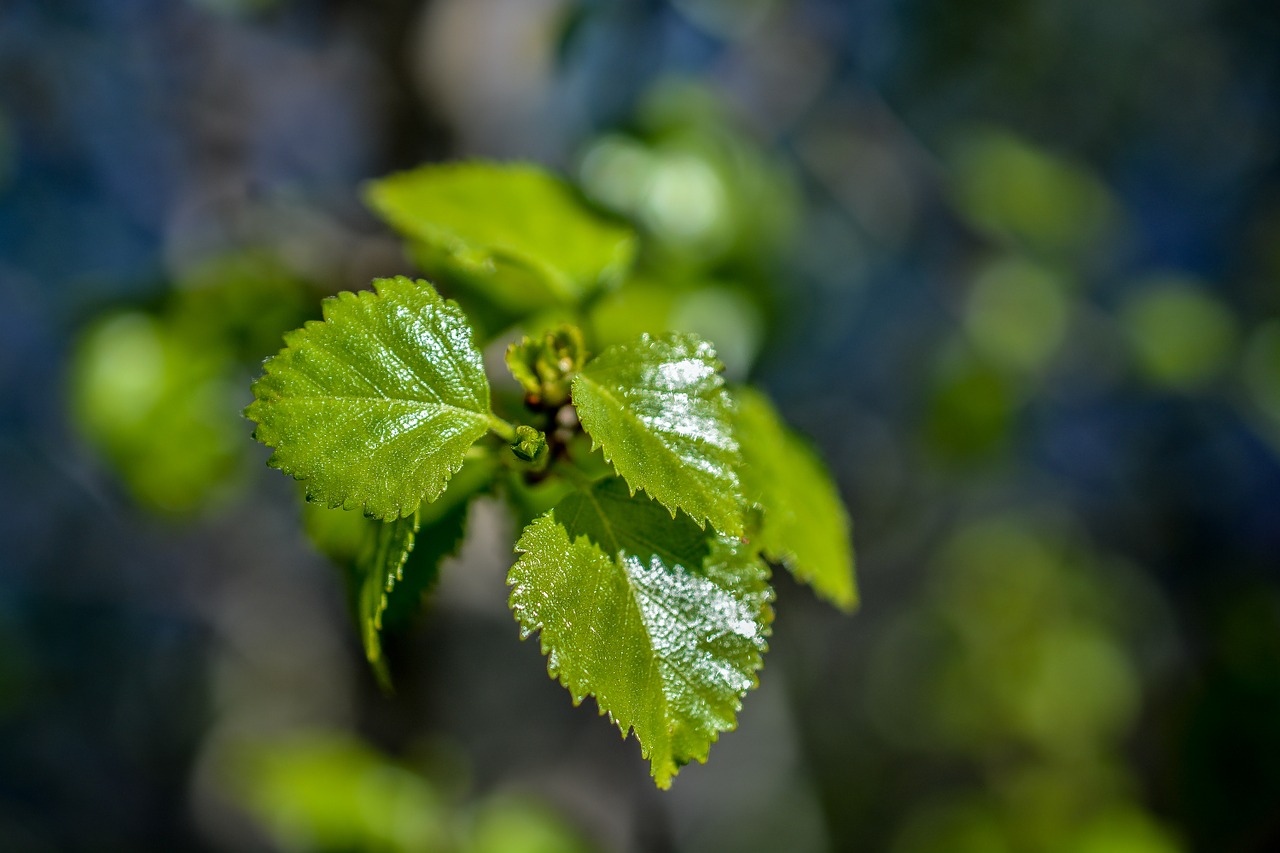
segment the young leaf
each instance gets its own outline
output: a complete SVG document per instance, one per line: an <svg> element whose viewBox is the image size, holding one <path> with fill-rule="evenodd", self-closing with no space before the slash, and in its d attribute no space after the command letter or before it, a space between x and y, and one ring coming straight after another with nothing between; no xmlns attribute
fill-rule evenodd
<svg viewBox="0 0 1280 853"><path fill-rule="evenodd" d="M435 505L424 505L418 514L419 528L414 538L414 545L405 561L401 575L388 586L376 627L380 630L393 630L404 627L420 612L424 595L433 589L439 577L441 565L446 559L455 555L464 541L471 503L466 500L450 507L433 519L428 516Z"/></svg>
<svg viewBox="0 0 1280 853"><path fill-rule="evenodd" d="M631 344L612 346L586 364L574 381L571 395L584 429L632 489L642 489L672 512L682 508L701 526L708 521L719 531L734 536L742 534L742 492L737 471L741 461L732 426L733 406L718 371L722 368L710 344L691 335L669 334L656 339L645 335Z"/></svg>
<svg viewBox="0 0 1280 853"><path fill-rule="evenodd" d="M464 279L499 304L517 308L537 308L548 300L572 305L601 284L624 276L633 259L635 247L631 230L606 221L592 213L563 181L530 164L467 163L425 166L372 182L367 189L368 204L387 222L419 246L418 257L430 271L462 271ZM516 286L512 268L531 274Z"/></svg>
<svg viewBox="0 0 1280 853"><path fill-rule="evenodd" d="M380 634L382 614L387 606L387 595L403 577L403 568L413 547L419 524L417 514L385 522L370 521L365 545L356 562L359 581L358 613L362 638L367 658L384 687L390 687L390 680L382 654Z"/></svg>
<svg viewBox="0 0 1280 853"><path fill-rule="evenodd" d="M421 511L411 516L387 522L367 520L368 528L364 545L356 561L359 590L357 603L361 634L367 657L379 679L387 687L390 681L382 654L381 636L384 629L404 622L420 606L422 595L436 580L442 560L455 553L463 539L469 503L464 499L433 520L423 519Z"/></svg>
<svg viewBox="0 0 1280 853"><path fill-rule="evenodd" d="M800 580L811 585L818 594L845 610L851 610L857 602L849 518L826 468L805 442L782 423L766 396L749 388L736 389L737 433L744 461L742 480L748 500L763 508L763 521L751 537L769 559L782 563Z"/></svg>
<svg viewBox="0 0 1280 853"><path fill-rule="evenodd" d="M252 386L255 398L245 415L258 424L254 437L276 450L268 463L305 482L308 498L327 505L361 509L370 516L391 519L412 514L423 500L433 501L462 463L468 448L490 428L490 387L466 320L455 303L444 301L428 283L401 278L375 280L376 293L342 293L323 302L324 320L311 322L285 336L286 348L265 363L265 374Z"/></svg>
<svg viewBox="0 0 1280 853"><path fill-rule="evenodd" d="M631 495L625 482L611 477L586 491L573 493L525 529L516 549L522 555L510 572L511 606L526 636L538 631L550 674L571 691L575 704L591 694L625 734L634 730L659 788L667 788L680 766L692 760L705 762L710 745L720 732L734 729L743 694L756 684L772 616L766 567L740 542L699 528L683 513L673 520L659 504L642 495Z"/></svg>

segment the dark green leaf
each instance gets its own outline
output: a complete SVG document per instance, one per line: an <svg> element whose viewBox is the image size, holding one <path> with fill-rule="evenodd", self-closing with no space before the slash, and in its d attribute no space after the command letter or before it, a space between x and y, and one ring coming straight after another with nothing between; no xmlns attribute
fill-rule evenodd
<svg viewBox="0 0 1280 853"><path fill-rule="evenodd" d="M367 658L385 686L390 683L382 653L381 636L385 629L404 623L419 610L423 594L436 582L442 561L456 552L464 537L469 504L463 500L432 521L424 521L420 514L387 522L369 520L365 542L355 564L359 586L358 617Z"/></svg>
<svg viewBox="0 0 1280 853"><path fill-rule="evenodd" d="M358 605L361 633L367 658L384 685L389 687L390 681L382 655L381 641L382 615L387 608L388 594L403 577L403 570L414 544L419 522L416 515L385 522L371 522L365 545L357 559L357 568L360 586Z"/></svg>

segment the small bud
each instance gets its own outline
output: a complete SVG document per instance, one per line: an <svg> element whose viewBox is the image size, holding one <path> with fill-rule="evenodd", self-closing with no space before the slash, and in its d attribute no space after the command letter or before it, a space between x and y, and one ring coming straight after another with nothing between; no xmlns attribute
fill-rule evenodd
<svg viewBox="0 0 1280 853"><path fill-rule="evenodd" d="M539 341L525 336L520 343L509 345L506 355L507 366L524 390L528 403L557 408L567 402L572 378L586 361L586 350L581 330L571 325L563 325L545 333Z"/></svg>
<svg viewBox="0 0 1280 853"><path fill-rule="evenodd" d="M510 344L506 352L505 359L508 368L512 375L520 384L528 396L540 394L542 384L536 370L536 360L537 354L530 338L526 337L519 344L515 343Z"/></svg>
<svg viewBox="0 0 1280 853"><path fill-rule="evenodd" d="M516 456L526 462L537 464L545 460L548 449L547 441L544 433L532 427L525 425L517 426L517 442L511 446Z"/></svg>

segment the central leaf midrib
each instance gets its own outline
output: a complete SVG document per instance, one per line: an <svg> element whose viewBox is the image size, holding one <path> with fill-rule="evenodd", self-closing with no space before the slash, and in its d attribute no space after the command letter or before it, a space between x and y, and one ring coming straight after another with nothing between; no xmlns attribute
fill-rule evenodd
<svg viewBox="0 0 1280 853"><path fill-rule="evenodd" d="M421 408L431 408L448 410L483 420L487 420L487 414L479 410L436 401L428 401L406 398L353 395L316 394L312 395L293 395L277 400L277 403L287 403L291 401L312 401L359 402L384 405L389 407L399 405Z"/></svg>
<svg viewBox="0 0 1280 853"><path fill-rule="evenodd" d="M592 491L584 491L584 495L590 502L601 522L603 529L614 544L608 557L611 565L623 575L638 622L643 630L652 658L662 665L662 669L676 676L697 694L708 700L715 700L720 697L709 695L707 686L697 684L663 653L659 649L653 637L649 622L645 617L645 610L640 601L640 586L627 570L622 557L622 546L602 506ZM671 712L672 702L659 675L662 701L661 717L667 726L678 721ZM666 751L669 758L675 761L674 734L668 730L665 735L668 746ZM654 603L679 621L679 613L671 608L658 597L654 597ZM663 564L670 571L676 567Z"/></svg>

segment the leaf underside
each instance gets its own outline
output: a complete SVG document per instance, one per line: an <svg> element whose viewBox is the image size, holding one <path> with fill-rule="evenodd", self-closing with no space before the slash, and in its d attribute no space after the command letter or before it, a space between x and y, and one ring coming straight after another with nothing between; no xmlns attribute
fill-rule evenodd
<svg viewBox="0 0 1280 853"><path fill-rule="evenodd" d="M463 540L469 503L464 499L433 519L423 519L422 513L386 522L367 520L368 530L356 566L359 587L357 605L361 634L367 658L384 687L390 687L390 679L383 656L381 639L384 630L405 623L420 608L423 594L436 582L442 561L455 553Z"/></svg>
<svg viewBox="0 0 1280 853"><path fill-rule="evenodd" d="M749 388L741 388L734 391L737 402L737 431L743 459L742 481L748 500L763 509L761 524L749 534L769 559L783 564L801 581L810 585L821 597L849 611L858 603L849 518L827 469L803 439L784 425L766 396Z"/></svg>
<svg viewBox="0 0 1280 853"><path fill-rule="evenodd" d="M587 363L573 382L572 398L584 429L632 489L642 489L673 513L681 508L700 525L707 522L726 535L741 535L743 495L738 472L740 456L733 428L733 404L719 373L721 366L711 345L691 335L670 334L655 338L645 335L633 343L611 347Z"/></svg>
<svg viewBox="0 0 1280 853"><path fill-rule="evenodd" d="M680 766L692 760L703 761L720 732L734 729L744 693L755 685L773 615L767 567L741 542L701 529L682 513L673 520L663 507L643 495L632 495L623 481L610 477L586 491L575 492L526 528L516 548L521 556L510 572L511 605L525 637L538 631L550 674L570 690L576 704L590 694L625 734L634 730L658 787L667 788Z"/></svg>
<svg viewBox="0 0 1280 853"><path fill-rule="evenodd" d="M323 302L324 317L286 335L286 348L265 363L265 374L252 386L255 398L245 415L258 424L254 437L276 450L268 463L304 482L309 499L327 506L361 510L372 517L392 519L413 514L423 500L434 500L461 464L468 448L489 429L490 387L468 323L457 305L443 300L427 282L399 278L375 280L376 292L342 293Z"/></svg>
<svg viewBox="0 0 1280 853"><path fill-rule="evenodd" d="M418 245L416 256L430 268L465 271L467 282L501 304L523 308L537 307L547 299L570 304L578 301L597 287L621 277L629 267L636 248L631 230L600 218L584 205L566 183L533 165L472 162L425 166L371 182L366 193L369 204L384 220ZM518 287L509 284L527 273Z"/></svg>
<svg viewBox="0 0 1280 853"><path fill-rule="evenodd" d="M403 577L403 568L414 545L419 523L416 515L385 522L370 521L365 544L357 558L356 565L359 581L359 592L357 604L361 635L367 658L384 687L389 687L390 681L383 656L381 643L382 615L387 606L388 594Z"/></svg>

